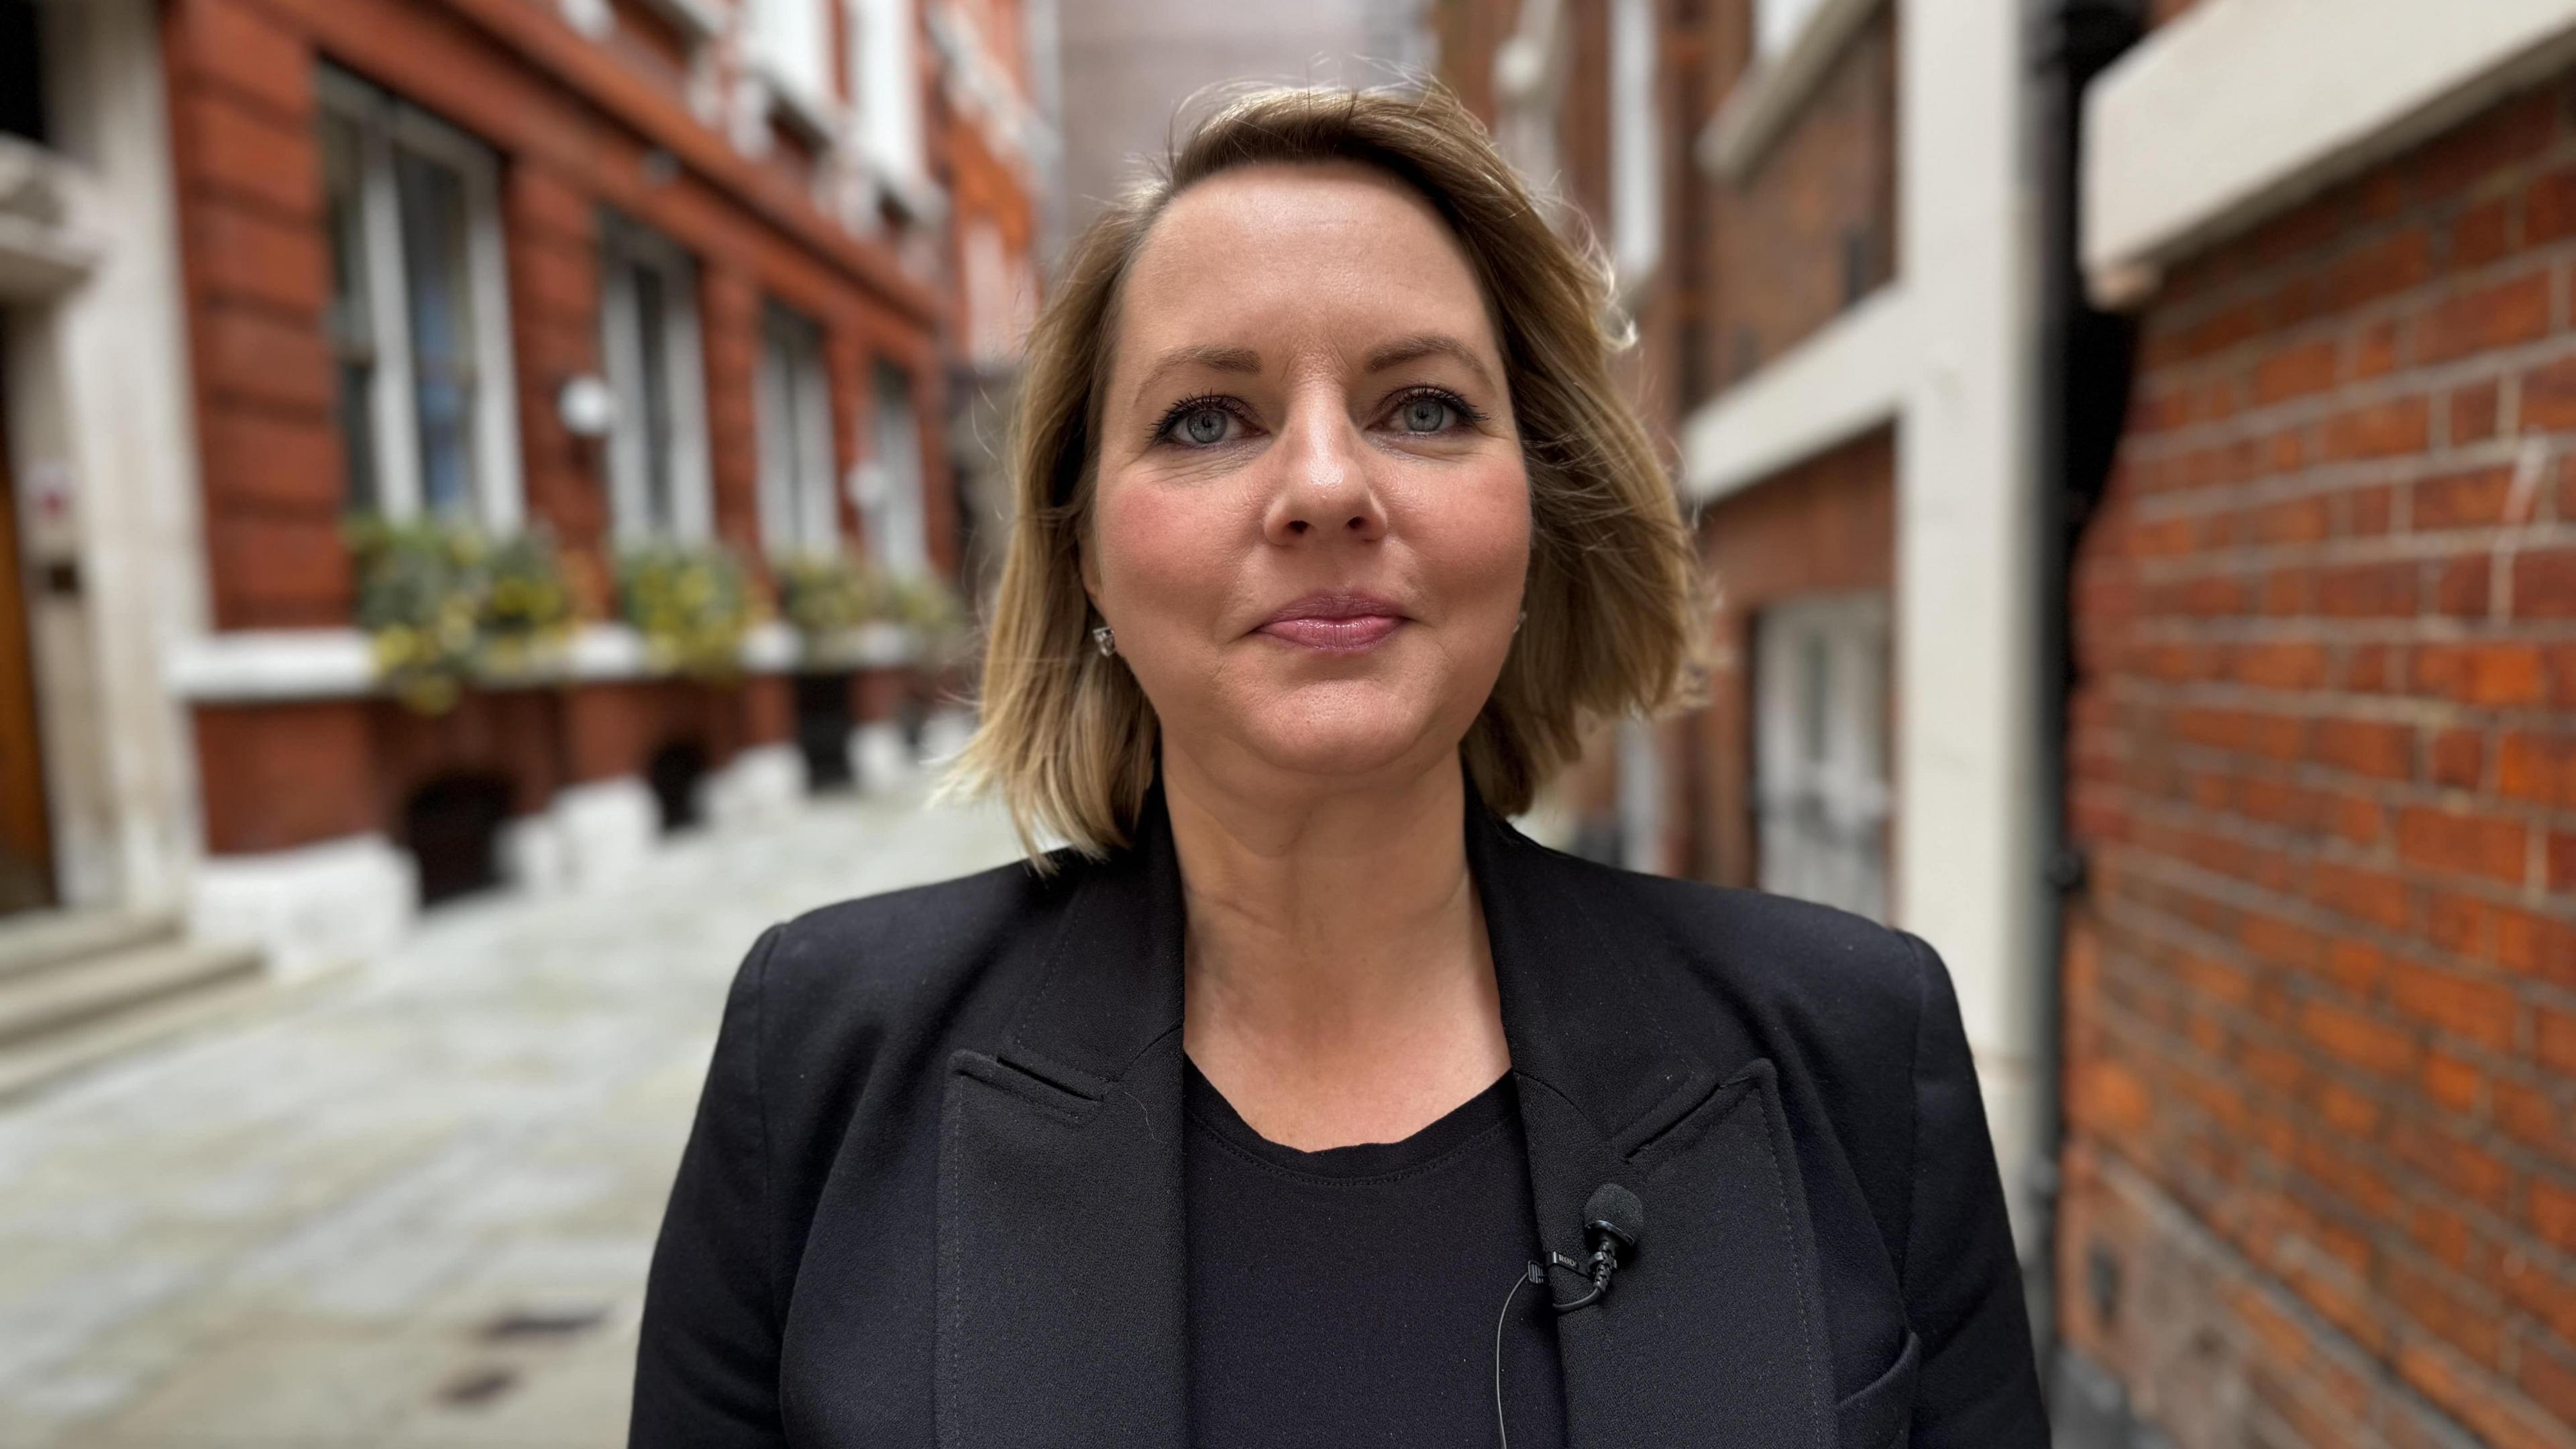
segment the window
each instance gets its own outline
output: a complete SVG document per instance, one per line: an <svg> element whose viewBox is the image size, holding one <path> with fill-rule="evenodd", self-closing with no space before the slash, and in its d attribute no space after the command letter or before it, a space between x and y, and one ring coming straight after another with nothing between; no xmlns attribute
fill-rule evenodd
<svg viewBox="0 0 2576 1449"><path fill-rule="evenodd" d="M695 265L675 244L616 215L602 222L602 339L607 379L618 401L608 449L614 533L620 541L663 539L704 540L711 531L710 476Z"/></svg>
<svg viewBox="0 0 2576 1449"><path fill-rule="evenodd" d="M1776 56L1792 45L1816 11L1822 7L1823 0L1757 0L1755 12L1756 44L1758 54L1764 57Z"/></svg>
<svg viewBox="0 0 2576 1449"><path fill-rule="evenodd" d="M766 75L808 105L821 105L832 96L830 28L824 0L752 0L748 8L750 43Z"/></svg>
<svg viewBox="0 0 2576 1449"><path fill-rule="evenodd" d="M1766 890L1813 900L1883 920L1888 909L1886 691L1888 663L1885 599L1874 593L1801 598L1765 609L1756 619L1754 708L1760 886Z"/></svg>
<svg viewBox="0 0 2576 1449"><path fill-rule="evenodd" d="M763 320L761 358L756 382L762 543L773 557L834 552L839 546L834 489L833 431L829 386L822 360L820 331L811 321L772 306Z"/></svg>
<svg viewBox="0 0 2576 1449"><path fill-rule="evenodd" d="M340 415L348 454L350 507L400 518L426 511L506 530L518 524L521 508L507 300L494 157L460 133L345 75L326 71L322 83L321 141L334 286L327 323L340 378Z"/></svg>
<svg viewBox="0 0 2576 1449"><path fill-rule="evenodd" d="M849 28L851 51L849 70L860 113L861 135L869 162L881 173L909 183L923 174L922 99L919 91L914 8L907 0L856 0L853 22Z"/></svg>
<svg viewBox="0 0 2576 1449"><path fill-rule="evenodd" d="M1611 15L1610 100L1613 259L1621 286L1633 286L1653 272L1660 259L1663 223L1656 29L1653 0L1615 0Z"/></svg>
<svg viewBox="0 0 2576 1449"><path fill-rule="evenodd" d="M889 573L906 576L927 572L929 565L923 497L925 469L911 378L900 366L880 361L875 368L872 389L871 457L861 474L858 492L871 556Z"/></svg>

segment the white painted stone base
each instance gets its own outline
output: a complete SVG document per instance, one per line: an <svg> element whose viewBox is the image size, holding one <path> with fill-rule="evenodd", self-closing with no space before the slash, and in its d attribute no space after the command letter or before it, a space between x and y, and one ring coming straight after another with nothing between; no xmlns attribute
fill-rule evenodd
<svg viewBox="0 0 2576 1449"><path fill-rule="evenodd" d="M975 713L964 708L946 707L932 712L924 722L922 737L923 764L934 767L943 766L961 753L976 728L977 720Z"/></svg>
<svg viewBox="0 0 2576 1449"><path fill-rule="evenodd" d="M377 957L391 950L406 934L418 910L418 875L412 859L385 837L371 834L273 853L208 857L200 863L191 887L188 915L189 934L202 941L253 945L264 952L269 973L283 981L301 980Z"/></svg>
<svg viewBox="0 0 2576 1449"><path fill-rule="evenodd" d="M660 810L650 787L638 776L569 786L558 793L546 813L553 821L562 864L559 880L566 887L586 888L623 878L649 856L660 834Z"/></svg>
<svg viewBox="0 0 2576 1449"><path fill-rule="evenodd" d="M914 777L916 762L900 725L889 720L859 724L850 734L849 754L857 788L864 793L903 786Z"/></svg>
<svg viewBox="0 0 2576 1449"><path fill-rule="evenodd" d="M723 767L710 773L699 785L700 816L716 829L776 822L791 814L808 793L807 771L802 752L791 742L744 749Z"/></svg>
<svg viewBox="0 0 2576 1449"><path fill-rule="evenodd" d="M501 825L495 844L496 867L504 883L531 895L551 895L568 889L573 881L570 853L559 818L550 810L531 815L512 817Z"/></svg>

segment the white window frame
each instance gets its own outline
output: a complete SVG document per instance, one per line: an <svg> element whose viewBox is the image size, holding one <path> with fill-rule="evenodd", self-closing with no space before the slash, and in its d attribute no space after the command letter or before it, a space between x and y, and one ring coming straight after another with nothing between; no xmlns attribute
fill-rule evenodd
<svg viewBox="0 0 2576 1449"><path fill-rule="evenodd" d="M762 545L772 558L832 554L843 545L837 514L835 440L831 391L820 326L808 319L771 303L764 309L755 377Z"/></svg>
<svg viewBox="0 0 2576 1449"><path fill-rule="evenodd" d="M845 30L849 49L847 60L863 153L871 167L894 182L899 195L925 181L923 100L920 83L916 12L910 0L849 0Z"/></svg>
<svg viewBox="0 0 2576 1449"><path fill-rule="evenodd" d="M1754 0L1755 55L1766 59L1788 52L1825 4L1827 0Z"/></svg>
<svg viewBox="0 0 2576 1449"><path fill-rule="evenodd" d="M377 511L396 520L416 517L421 509L421 467L407 273L393 154L399 147L450 168L460 176L468 218L467 261L476 368L474 411L475 523L498 533L517 529L524 517L514 364L497 157L482 143L360 80L327 68L316 80L321 105L356 127L360 143L362 267L376 351L369 402L377 454L373 461Z"/></svg>
<svg viewBox="0 0 2576 1449"><path fill-rule="evenodd" d="M928 545L926 491L928 470L920 419L920 385L912 371L889 359L879 359L871 369L868 383L870 457L858 472L853 496L863 515L869 556L890 576L913 577L928 574L931 564Z"/></svg>
<svg viewBox="0 0 2576 1449"><path fill-rule="evenodd" d="M1634 289L1650 278L1660 262L1663 239L1663 191L1656 0L1611 0L1610 31L1611 225L1614 268L1622 289Z"/></svg>
<svg viewBox="0 0 2576 1449"><path fill-rule="evenodd" d="M799 121L813 126L833 105L830 6L839 0L748 0L745 17L752 49L762 72L776 94Z"/></svg>
<svg viewBox="0 0 2576 1449"><path fill-rule="evenodd" d="M1760 888L1820 902L1886 921L1890 908L1888 682L1890 663L1887 597L1874 591L1796 596L1764 607L1754 619L1754 766ZM1822 729L1821 752L1808 731L1811 724ZM1822 701L1809 699L1811 688L1821 686ZM1810 713L1809 704L1821 704L1821 719Z"/></svg>
<svg viewBox="0 0 2576 1449"><path fill-rule="evenodd" d="M664 538L702 543L712 536L712 478L696 263L678 244L610 211L601 218L601 309L602 355L607 379L618 403L608 445L613 537L623 545ZM650 269L660 276L664 294L665 407L670 420L670 517L667 525L653 517L649 506L651 463L640 303L632 283L632 269Z"/></svg>

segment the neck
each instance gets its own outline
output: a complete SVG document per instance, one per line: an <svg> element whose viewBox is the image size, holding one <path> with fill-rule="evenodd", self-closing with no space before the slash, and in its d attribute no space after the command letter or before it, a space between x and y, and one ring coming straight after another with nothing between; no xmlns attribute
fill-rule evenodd
<svg viewBox="0 0 2576 1449"><path fill-rule="evenodd" d="M1167 745L1164 786L1186 900L1185 1043L1192 1057L1257 1131L1297 1147L1400 1138L1474 1094L1508 1067L1494 974L1464 847L1465 789L1455 755L1410 778L1347 791L1284 798L1231 789Z"/></svg>

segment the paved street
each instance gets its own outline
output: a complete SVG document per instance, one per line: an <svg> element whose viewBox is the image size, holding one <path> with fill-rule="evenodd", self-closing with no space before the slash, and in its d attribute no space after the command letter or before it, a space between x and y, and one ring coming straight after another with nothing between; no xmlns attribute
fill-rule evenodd
<svg viewBox="0 0 2576 1449"><path fill-rule="evenodd" d="M1010 858L1015 848L1000 813L835 800L777 827L681 840L616 890L549 903L490 896L439 910L397 956L265 1016L161 1048L0 1109L0 1445L100 1449L170 1446L585 1446L622 1444L642 1272L733 967L763 925L818 903L959 873Z"/></svg>

